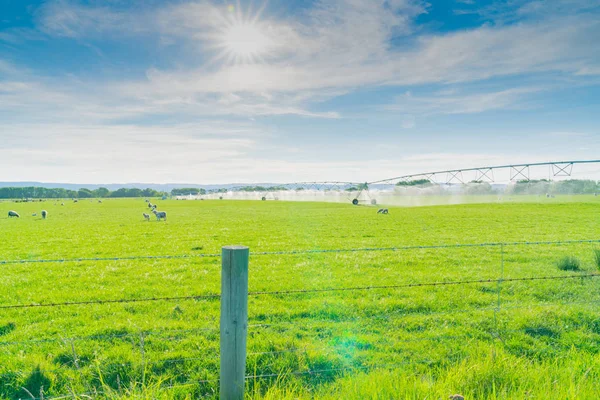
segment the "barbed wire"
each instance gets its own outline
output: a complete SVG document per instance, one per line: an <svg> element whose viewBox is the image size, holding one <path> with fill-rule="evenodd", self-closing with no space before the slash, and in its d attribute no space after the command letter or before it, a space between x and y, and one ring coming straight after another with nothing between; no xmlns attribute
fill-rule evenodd
<svg viewBox="0 0 600 400"><path fill-rule="evenodd" d="M459 281L446 281L432 282L416 283L396 285L367 286L357 287L328 288L318 289L305 289L282 291L273 291L249 292L247 296L274 295L290 295L310 293L336 292L347 291L381 290L392 289L422 287L445 286L484 283L509 282L524 281L551 280L570 279L588 277L599 277L600 273L592 273L588 274L584 274L560 276L527 277L519 278L509 278L469 280Z"/></svg>
<svg viewBox="0 0 600 400"><path fill-rule="evenodd" d="M301 250L261 252L251 252L250 256L290 255L329 253L360 252L398 251L432 249L459 248L484 247L519 246L553 245L574 244L579 244L600 243L600 239L595 239L591 240L588 239L584 240L556 241L539 241L529 242L525 241L521 242L517 241L513 242L490 242L470 244L457 244L435 245L400 246L392 247L371 247L348 249L315 249Z"/></svg>
<svg viewBox="0 0 600 400"><path fill-rule="evenodd" d="M342 249L305 249L284 251L266 251L250 252L250 256L296 255L306 254L335 253L373 252L392 251L421 250L434 249L484 247L517 246L554 245L600 243L600 239L586 239L584 240L554 241L491 242L468 244L417 245L385 247L373 247ZM91 261L124 261L141 260L164 259L181 259L204 258L220 258L222 254L199 253L201 254L169 255L141 256L107 257L102 257L50 259L28 259L0 260L0 265L7 264L50 263L84 262Z"/></svg>
<svg viewBox="0 0 600 400"><path fill-rule="evenodd" d="M477 312L484 313L499 311L526 310L527 309L545 307L561 307L575 305L596 305L600 304L600 300L586 300L582 301L560 302L550 303L530 304L522 306L515 306L503 307L499 310L496 306L481 308L474 307L459 309L453 309L449 311L424 312L420 311L417 313L405 313L407 310L402 310L390 312L384 314L388 319L389 323L389 317L399 316L402 318L424 318L445 316ZM298 325L298 321L284 321L264 324L260 327L270 328L271 327L278 328ZM355 318L342 320L338 319L326 320L321 319L320 322L325 323L336 322L337 324L342 323L354 323L363 321L359 318ZM315 319L311 317L306 319Z"/></svg>
<svg viewBox="0 0 600 400"><path fill-rule="evenodd" d="M247 296L278 295L293 295L300 294L351 291L378 290L422 287L445 286L483 283L506 282L569 279L591 277L599 277L600 273L554 276L511 278L469 280L457 281L449 281L429 282L394 285L331 288L317 289L308 289L281 291L263 291L249 292ZM221 298L221 294L203 294L201 295L180 296L166 297L154 297L131 299L119 299L89 300L49 303L39 303L0 305L0 309L38 308L39 307L56 307L80 305L127 303L165 301L194 300L204 300Z"/></svg>
<svg viewBox="0 0 600 400"><path fill-rule="evenodd" d="M8 260L0 260L0 264L17 264L40 263L57 263L76 262L99 261L123 261L142 260L165 259L179 259L202 258L220 258L221 254L212 254L202 253L200 254L174 255L139 256L108 257L73 258L69 259L65 258L61 259L30 259Z"/></svg>

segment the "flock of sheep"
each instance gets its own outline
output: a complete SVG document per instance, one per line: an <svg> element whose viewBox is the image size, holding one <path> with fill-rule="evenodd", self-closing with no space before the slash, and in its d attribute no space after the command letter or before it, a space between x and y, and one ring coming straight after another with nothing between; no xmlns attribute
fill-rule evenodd
<svg viewBox="0 0 600 400"><path fill-rule="evenodd" d="M11 218L15 217L16 218L20 218L20 217L19 213L13 210L9 210L8 213L8 217ZM42 219L46 219L48 215L48 213L46 210L42 210L40 214L41 214ZM78 201L77 199L73 199L74 204L75 203L79 202ZM66 204L63 202L61 202L60 206L64 206ZM37 213L33 213L32 216L35 217L37 216ZM102 203L102 200L98 200L99 203ZM55 207L58 203L54 203ZM41 198L40 201L42 201Z"/></svg>
<svg viewBox="0 0 600 400"><path fill-rule="evenodd" d="M162 219L166 221L167 217L167 213L163 211L158 211L157 209L157 205L150 202L150 200L146 199L147 205L148 203L148 208L150 208L152 213L154 213L157 219L158 222ZM143 216L146 221L150 221L150 215L146 213L143 213Z"/></svg>
<svg viewBox="0 0 600 400"><path fill-rule="evenodd" d="M164 211L157 211L157 205L150 202L150 200L146 199L146 202L151 211L156 217L158 221L162 220L166 221L167 217L167 213ZM16 211L10 210L8 213L8 217L11 218L13 217L20 218L20 215ZM49 213L45 210L42 210L41 213L42 219L46 219ZM376 212L379 214L388 214L388 209L380 209ZM143 216L146 221L150 221L150 215L146 213L143 213ZM38 216L35 212L32 216ZM100 204L101 202L99 199L98 201ZM64 203L60 204L64 206Z"/></svg>
<svg viewBox="0 0 600 400"><path fill-rule="evenodd" d="M11 218L13 217L20 218L20 216L17 212L13 210L9 210L8 213L8 217ZM45 210L42 210L41 213L42 218L45 219L47 218L48 214L49 213ZM35 213L31 216L37 216L37 213Z"/></svg>

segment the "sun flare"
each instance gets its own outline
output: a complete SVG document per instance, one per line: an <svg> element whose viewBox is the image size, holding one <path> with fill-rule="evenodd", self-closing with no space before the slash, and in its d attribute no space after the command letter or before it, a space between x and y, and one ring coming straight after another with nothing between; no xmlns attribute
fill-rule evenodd
<svg viewBox="0 0 600 400"><path fill-rule="evenodd" d="M275 40L270 33L268 25L260 20L260 11L256 15L244 14L239 7L234 7L230 6L220 20L219 28L211 35L213 47L217 52L216 60L224 60L229 63L238 64L249 64L263 61L264 59L273 48Z"/></svg>
<svg viewBox="0 0 600 400"><path fill-rule="evenodd" d="M223 41L222 43L225 51L238 60L247 61L251 61L264 55L268 49L270 44L269 38L261 31L260 27L255 24L242 22L237 22L229 27L229 29L224 32Z"/></svg>

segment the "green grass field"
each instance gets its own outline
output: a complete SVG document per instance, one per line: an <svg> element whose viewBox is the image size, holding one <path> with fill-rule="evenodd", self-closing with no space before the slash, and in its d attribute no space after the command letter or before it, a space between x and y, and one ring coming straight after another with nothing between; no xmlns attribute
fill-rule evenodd
<svg viewBox="0 0 600 400"><path fill-rule="evenodd" d="M241 244L251 247L249 291L268 291L355 287L491 279L489 283L281 295L250 296L247 375L264 377L247 379L247 396L259 399L445 399L458 392L469 399L600 399L600 278L586 277L556 280L496 282L500 279L598 273L596 253L600 243L522 245L251 256L253 252L465 244L489 242L562 241L600 238L600 198L582 196L576 199L444 206L390 209L390 215L377 215L376 209L343 204L245 201L156 201L168 214L168 222L144 221L141 212L148 212L143 199L66 202L0 203L0 260L20 260L218 254L222 245ZM74 398L218 398L219 300L204 299L28 308L0 308L0 399L39 398L42 385L45 397ZM0 264L0 305L216 294L220 289L220 258L214 257L195 258ZM557 265L567 255L580 260L580 271L562 271ZM6 218L9 208L20 212L21 218ZM50 212L47 221L39 218L41 208Z"/></svg>

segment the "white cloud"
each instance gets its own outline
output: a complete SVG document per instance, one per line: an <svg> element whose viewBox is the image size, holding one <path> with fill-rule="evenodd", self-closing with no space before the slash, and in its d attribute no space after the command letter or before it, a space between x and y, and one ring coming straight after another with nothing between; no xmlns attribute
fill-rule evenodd
<svg viewBox="0 0 600 400"><path fill-rule="evenodd" d="M487 26L461 32L422 36L417 39L415 46L408 50L397 50L390 47L389 41L395 34L410 31L410 24L403 18L386 14L384 8L371 3L355 0L338 16L338 7L334 11L323 8L309 15L307 22L288 24L290 41L285 47L285 57L273 58L270 62L247 64L190 67L184 70L150 69L145 79L123 86L124 91L150 97L188 96L199 93L287 93L318 92L322 94L330 91L349 90L368 85L415 85L419 84L468 82L521 74L562 72L567 74L586 73L599 57L598 48L588 39L600 33L600 22L591 18L563 18L496 28Z"/></svg>
<svg viewBox="0 0 600 400"><path fill-rule="evenodd" d="M147 16L140 17L137 12L129 13L115 11L107 6L86 6L75 1L61 0L45 2L35 13L38 27L43 32L49 35L73 38L96 37L115 34L148 32L151 27L142 23Z"/></svg>
<svg viewBox="0 0 600 400"><path fill-rule="evenodd" d="M539 92L542 89L533 87L529 88L523 88L509 89L493 92L482 92L466 94L458 94L456 90L439 92L432 96L428 96L420 97L412 95L405 95L398 98L395 104L386 107L386 109L418 114L461 114L478 113L492 110L507 109L522 109L528 107L524 102L524 98L533 93Z"/></svg>
<svg viewBox="0 0 600 400"><path fill-rule="evenodd" d="M4 144L0 150L0 180L11 180L14 165L20 165L18 179L47 180L48 175L53 181L91 181L98 182L119 181L137 181L156 182L179 181L184 177L190 182L199 182L209 176L212 180L218 173L218 166L225 166L229 160L248 156L265 137L265 133L254 125L221 121L215 121L210 123L166 126L114 125L82 125L64 124L40 125L34 124L10 125L2 138Z"/></svg>
<svg viewBox="0 0 600 400"><path fill-rule="evenodd" d="M315 109L316 103L365 86L471 82L510 75L552 72L583 75L595 73L600 50L589 38L600 34L600 21L588 16L555 18L551 17L535 22L499 27L486 26L452 33L422 35L409 40L415 29L413 18L428 11L424 3L405 0L388 1L354 0L321 1L300 17L279 19L257 11L244 18L255 17L257 26L273 43L263 59L253 63L233 64L224 60L215 61L219 56L219 36L232 17L224 6L218 6L206 1L188 2L130 11L116 11L106 6L92 7L62 0L48 3L38 12L39 28L48 34L82 39L102 36L126 38L132 35L148 35L155 41L158 32L162 41L189 50L194 56L179 61L177 68L149 68L142 79L107 82L94 86L91 82L72 86L50 82L28 81L31 89L5 94L4 106L13 108L30 104L32 108L43 109L44 102L54 114L59 104L68 110L76 109L78 115L93 118L119 118L154 114L201 115L237 115L247 117L290 114L311 117L338 118L339 113ZM506 91L493 100L505 101L518 93ZM415 44L396 48L390 44L391 39ZM42 96L32 96L37 90Z"/></svg>

